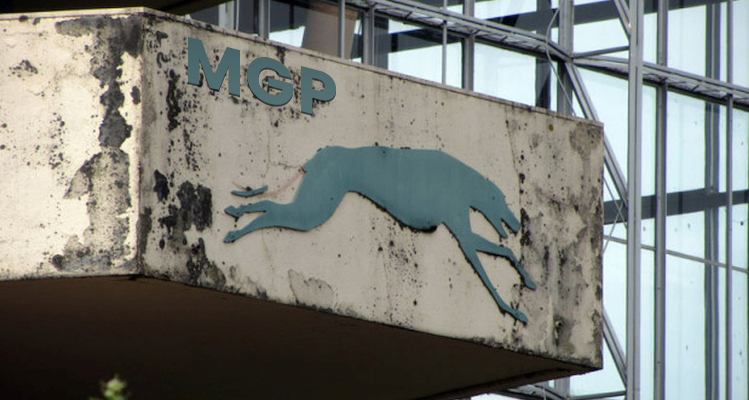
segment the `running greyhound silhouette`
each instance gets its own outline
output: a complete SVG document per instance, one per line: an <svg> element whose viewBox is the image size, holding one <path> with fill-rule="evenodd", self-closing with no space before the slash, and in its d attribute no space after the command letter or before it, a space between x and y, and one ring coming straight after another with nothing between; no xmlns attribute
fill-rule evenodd
<svg viewBox="0 0 749 400"><path fill-rule="evenodd" d="M224 211L237 219L245 213L264 212L242 229L228 232L224 242L232 242L249 233L263 228L281 227L302 231L308 231L322 224L331 217L347 192L355 192L369 199L402 223L416 230L432 231L443 223L456 239L463 253L495 300L501 311L524 323L528 321L524 314L506 304L497 292L479 260L477 252L503 257L509 260L522 278L525 286L534 290L536 286L510 249L487 240L471 231L469 217L470 209L476 209L484 215L501 237L507 237L503 222L516 234L521 224L506 205L504 195L499 188L475 170L449 155L436 150L398 149L376 146L358 148L324 147L303 165L304 177L293 202L288 204L280 204L266 200L237 207L228 207ZM266 186L256 190L232 191L234 195L245 197L255 196L268 190Z"/></svg>

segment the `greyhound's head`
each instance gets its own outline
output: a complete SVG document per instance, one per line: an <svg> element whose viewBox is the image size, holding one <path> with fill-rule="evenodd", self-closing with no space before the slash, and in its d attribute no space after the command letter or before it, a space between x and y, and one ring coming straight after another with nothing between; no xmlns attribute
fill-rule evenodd
<svg viewBox="0 0 749 400"><path fill-rule="evenodd" d="M502 217L502 219L507 226L514 232L512 233L517 233L521 227L521 225L519 221L518 220L509 209L505 209L508 211Z"/></svg>
<svg viewBox="0 0 749 400"><path fill-rule="evenodd" d="M521 227L520 221L516 218L505 202L505 198L499 189L496 189L496 193L491 197L491 206L489 211L491 212L492 216L490 220L502 238L507 238L508 234L504 228L503 223L507 225L513 233L517 233Z"/></svg>

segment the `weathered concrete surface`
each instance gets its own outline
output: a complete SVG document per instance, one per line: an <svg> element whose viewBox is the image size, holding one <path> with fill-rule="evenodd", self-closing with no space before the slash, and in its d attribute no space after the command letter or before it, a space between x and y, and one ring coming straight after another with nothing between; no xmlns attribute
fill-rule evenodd
<svg viewBox="0 0 749 400"><path fill-rule="evenodd" d="M90 15L71 13L1 19L0 68L7 76L0 84L0 168L6 171L0 196L9 207L0 208L0 218L11 223L0 226L0 280L70 276L138 274L282 304L296 305L333 314L458 340L492 351L510 351L526 357L532 370L504 370L465 381L419 386L399 397L418 397L465 389L467 393L586 371L601 367L601 233L602 133L599 125L509 103L226 32L159 13L140 11ZM503 190L509 210L523 223L520 232L502 240L478 212L471 212L472 231L513 251L538 287L529 290L506 258L478 254L501 298L530 318L526 325L500 310L444 225L431 232L417 232L403 226L367 199L349 192L328 222L308 232L276 228L260 230L225 244L225 234L248 224L254 217L246 214L236 221L222 210L257 200L232 196L231 190L269 185L265 198L284 204L293 201L298 183L285 185L320 148L331 145L404 147L443 150L477 171ZM252 96L243 70L240 97L228 94L228 77L220 91L187 84L187 37L201 39L215 67L226 46L240 50L242 70L257 56L276 58L290 69L296 89L291 103L280 107L268 106ZM314 116L300 113L299 81L301 66L322 70L336 80L337 98L314 105ZM332 340L341 340L343 330L325 332ZM29 109L38 109L33 120L21 116Z"/></svg>
<svg viewBox="0 0 749 400"><path fill-rule="evenodd" d="M0 275L5 279L50 276L84 276L136 272L136 226L138 219L138 157L135 133L140 131L141 108L132 95L141 80L141 17L115 19L107 17L82 23L55 18L16 16L3 18L1 43L3 55L0 59L0 168L3 172L0 215Z"/></svg>

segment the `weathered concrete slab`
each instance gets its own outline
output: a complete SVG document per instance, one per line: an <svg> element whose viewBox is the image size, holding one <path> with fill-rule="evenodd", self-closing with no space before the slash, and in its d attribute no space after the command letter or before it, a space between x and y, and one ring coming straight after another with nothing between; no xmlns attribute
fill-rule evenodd
<svg viewBox="0 0 749 400"><path fill-rule="evenodd" d="M100 303L115 312L146 283L142 313L153 316L170 287L159 280L212 289L214 298L236 293L243 317L255 319L268 358L308 361L284 364L292 381L314 367L333 377L345 370L353 383L328 397L350 397L352 391L371 393L373 398L407 398L475 392L583 372L601 367L601 237L602 133L599 125L428 83L145 10L0 16L0 71L6 71L0 87L0 169L11 172L3 177L0 235L0 277L4 290L25 299L44 278L140 275L150 279L122 282L112 278L85 279L82 304L100 297L102 288L129 286L120 297L108 296ZM227 76L220 91L188 84L188 37L201 40L214 68L227 47L240 50L241 95L229 95ZM257 57L272 57L290 69L295 95L286 106L270 106L254 98L246 82L245 68ZM322 71L334 78L338 93L332 101L315 103L313 116L301 112L299 84L302 66ZM221 301L206 300L210 310L185 332L206 324L223 333L247 328L248 321L212 320L206 315L225 312ZM402 377L408 390L376 390L362 382L369 373L382 373L393 383ZM200 344L206 349L252 353L258 346L238 339ZM263 212L232 216L224 210L260 201L296 205L282 209L266 202ZM424 377L415 383L394 365L415 362L423 351L436 355L433 361L407 367ZM452 362L470 363L487 356L470 367L471 374L442 376ZM349 352L368 359L389 348L399 349L380 364L339 355ZM278 217L286 222L241 235L231 232ZM204 292L187 288L165 306L170 310ZM75 292L73 280L50 289L61 303ZM0 303L0 315L19 317L23 302ZM268 185L268 192L247 199L231 193ZM384 332L354 338L347 326ZM301 328L285 341L271 332L277 329ZM342 157L328 146L368 150ZM502 214L505 237L479 211L491 220ZM332 351L307 353L306 341ZM184 319L189 312L181 309L165 319ZM327 390L316 381L298 390ZM276 312L289 316L286 324L271 317ZM163 342L153 340L148 349L157 353ZM5 338L37 337L10 331ZM362 347L346 340L379 341ZM264 378L271 387L282 383ZM298 208L304 199L312 208ZM85 328L78 335L96 335ZM207 384L189 379L187 385Z"/></svg>

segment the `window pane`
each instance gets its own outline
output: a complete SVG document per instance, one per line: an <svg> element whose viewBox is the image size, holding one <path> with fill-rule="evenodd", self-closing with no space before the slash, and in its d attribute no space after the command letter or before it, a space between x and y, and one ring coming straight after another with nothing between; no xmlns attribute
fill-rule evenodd
<svg viewBox="0 0 749 400"><path fill-rule="evenodd" d="M736 0L734 3L734 15L733 22L734 36L733 47L734 61L733 63L734 83L744 86L749 86L749 40L745 40L749 37L749 12L749 0Z"/></svg>
<svg viewBox="0 0 749 400"><path fill-rule="evenodd" d="M305 25L307 19L309 3L305 2L295 2L291 3L275 0L271 0L270 9L271 20L270 23L270 33L269 38L272 40L298 47L302 47L304 37Z"/></svg>
<svg viewBox="0 0 749 400"><path fill-rule="evenodd" d="M666 368L665 391L667 399L679 400L689 398L703 398L705 393L705 331L704 327L705 313L704 294L705 276L704 265L696 262L675 257L667 256L666 292Z"/></svg>
<svg viewBox="0 0 749 400"><path fill-rule="evenodd" d="M749 240L748 230L749 226L749 216L748 214L749 208L747 204L742 204L733 206L732 227L732 241L733 245L732 250L733 265L737 267L746 269L749 262L749 250L748 246Z"/></svg>
<svg viewBox="0 0 749 400"><path fill-rule="evenodd" d="M667 142L667 192L673 192L704 188L705 184L705 105L703 101L674 93L668 93L668 108L667 125L668 129Z"/></svg>
<svg viewBox="0 0 749 400"><path fill-rule="evenodd" d="M606 1L593 4L583 7L579 1L576 1L574 37L574 52L584 52L628 45L628 40L620 22L614 3L611 1Z"/></svg>
<svg viewBox="0 0 749 400"><path fill-rule="evenodd" d="M732 277L733 285L732 316L733 314L732 344L733 348L731 353L732 359L732 377L733 399L745 399L749 398L748 383L747 350L748 352L747 343L749 339L746 328L749 322L747 318L749 302L747 298L747 273L734 273Z"/></svg>
<svg viewBox="0 0 749 400"><path fill-rule="evenodd" d="M590 97L595 105L599 118L604 124L605 134L611 145L612 149L626 180L627 176L626 164L628 155L627 116L626 112L628 105L628 88L626 80L587 70L581 69L581 73ZM644 100L652 96L643 96ZM643 169L643 175L649 173Z"/></svg>
<svg viewBox="0 0 749 400"><path fill-rule="evenodd" d="M390 70L437 82L442 82L442 31L432 29L393 20L388 20L388 31L390 38L390 49L381 49L387 52L387 66ZM462 78L461 55L461 42L459 38L448 34L447 59L447 70L446 83L460 87Z"/></svg>
<svg viewBox="0 0 749 400"><path fill-rule="evenodd" d="M706 6L701 6L676 9L672 9L669 13L668 28L668 66L700 75L705 75L706 21Z"/></svg>
<svg viewBox="0 0 749 400"><path fill-rule="evenodd" d="M533 89L536 85L536 58L529 56L480 43L476 43L475 51L474 91L534 106L536 102L536 95Z"/></svg>
<svg viewBox="0 0 749 400"><path fill-rule="evenodd" d="M733 116L733 138L732 142L733 150L733 190L745 190L749 188L749 113L734 109Z"/></svg>
<svg viewBox="0 0 749 400"><path fill-rule="evenodd" d="M523 14L533 13L536 9L537 0L515 0L511 1L501 0L490 0L488 1L477 1L475 5L475 16L479 18L487 19L504 16L517 16ZM497 21L509 25L515 25L507 21ZM548 25L548 18L546 22Z"/></svg>

